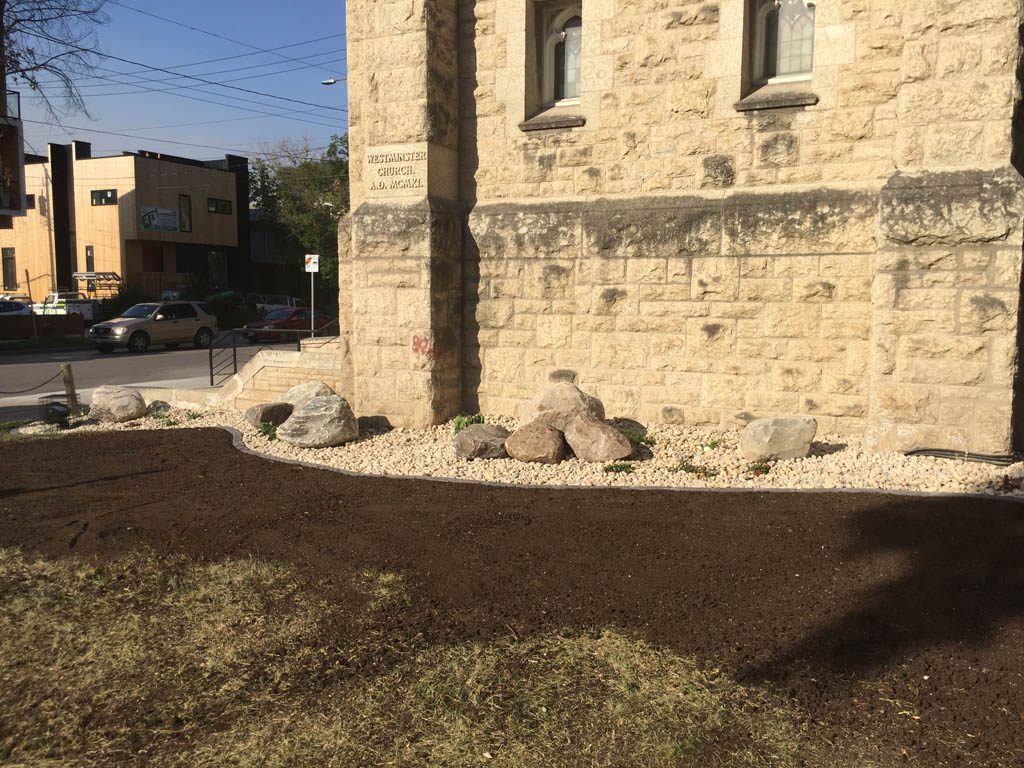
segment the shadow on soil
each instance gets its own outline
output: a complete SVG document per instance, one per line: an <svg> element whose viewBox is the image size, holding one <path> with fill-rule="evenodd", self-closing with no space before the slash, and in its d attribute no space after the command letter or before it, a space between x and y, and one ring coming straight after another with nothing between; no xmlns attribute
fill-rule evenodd
<svg viewBox="0 0 1024 768"><path fill-rule="evenodd" d="M805 669L828 669L841 673L867 673L939 644L988 645L1007 619L1024 616L1024 506L1018 501L916 501L910 498L859 512L849 520L850 536L842 556L854 561L870 560L882 569L889 565L896 571L891 577L861 593L854 609L822 625L795 644L746 669L740 677L747 680L779 680Z"/></svg>

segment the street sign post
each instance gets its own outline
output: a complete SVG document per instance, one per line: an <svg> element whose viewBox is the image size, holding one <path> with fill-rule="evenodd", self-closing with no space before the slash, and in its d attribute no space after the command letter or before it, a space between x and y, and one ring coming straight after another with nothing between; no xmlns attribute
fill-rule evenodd
<svg viewBox="0 0 1024 768"><path fill-rule="evenodd" d="M314 276L319 270L319 255L306 254L305 259L305 271L310 274L311 299L310 302L310 321L311 339L315 330L315 293Z"/></svg>

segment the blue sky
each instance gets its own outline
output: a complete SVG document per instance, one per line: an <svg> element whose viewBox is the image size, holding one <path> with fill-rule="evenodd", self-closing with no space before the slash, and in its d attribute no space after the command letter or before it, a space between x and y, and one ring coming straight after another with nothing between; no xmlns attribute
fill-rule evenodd
<svg viewBox="0 0 1024 768"><path fill-rule="evenodd" d="M27 152L45 153L47 142L68 143L73 138L92 142L94 154L118 154L125 150L146 149L201 159L221 158L227 149L254 157L282 140L307 141L314 147L326 146L330 136L347 131L347 94L345 73L344 3L340 0L181 0L158 3L151 0L123 0L124 5L107 2L109 23L96 29L100 52L155 67L160 67L218 82L232 80L229 85L308 103L302 104L205 84L109 58L96 57L96 76L107 78L79 81L90 114L61 113L56 126L37 100L16 84L11 87L21 90ZM125 5L238 41L252 47L220 39L141 14ZM326 87L319 81L333 77L340 82ZM130 138L97 132L125 133L144 138ZM273 53L259 53L252 49L281 49ZM289 117L271 117L254 112L270 113ZM222 61L184 66L214 59ZM156 89L178 89L160 93Z"/></svg>

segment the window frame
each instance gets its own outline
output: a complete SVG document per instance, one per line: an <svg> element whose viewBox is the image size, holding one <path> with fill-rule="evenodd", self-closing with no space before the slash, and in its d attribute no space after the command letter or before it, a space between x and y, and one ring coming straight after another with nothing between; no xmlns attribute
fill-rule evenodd
<svg viewBox="0 0 1024 768"><path fill-rule="evenodd" d="M814 33L816 29L816 0L803 0L806 7L814 13L812 24L812 36L811 69L805 72L767 77L765 73L766 69L767 37L767 17L772 10L779 10L776 0L753 0L752 17L752 44L750 48L750 65L751 85L756 88L768 85L806 82L813 79L814 57Z"/></svg>
<svg viewBox="0 0 1024 768"><path fill-rule="evenodd" d="M541 7L542 35L539 52L540 56L541 85L540 104L542 110L558 107L577 106L581 103L582 87L582 46L584 17L582 10L582 3L574 2L564 5ZM555 52L557 44L564 41L564 30L567 23L577 16L580 20L581 40L581 64L580 69L581 95L564 99L555 99L555 67L556 57Z"/></svg>
<svg viewBox="0 0 1024 768"><path fill-rule="evenodd" d="M96 190L90 190L91 205L96 207L118 205L118 194L117 189L98 189ZM98 197L98 195L106 195L103 197Z"/></svg>
<svg viewBox="0 0 1024 768"><path fill-rule="evenodd" d="M19 288L17 272L17 263L16 248L12 247L5 247L0 250L0 280L3 284L3 289L7 291L17 290ZM8 263L10 263L10 274L13 280L12 284L8 282Z"/></svg>
<svg viewBox="0 0 1024 768"><path fill-rule="evenodd" d="M233 209L232 201L227 199L207 197L207 212L222 215L233 215Z"/></svg>

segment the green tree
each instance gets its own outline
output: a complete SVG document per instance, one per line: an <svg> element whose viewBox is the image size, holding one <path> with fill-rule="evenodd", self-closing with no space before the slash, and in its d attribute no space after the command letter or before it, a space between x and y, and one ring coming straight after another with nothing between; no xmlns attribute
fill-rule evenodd
<svg viewBox="0 0 1024 768"><path fill-rule="evenodd" d="M338 270L337 225L349 207L349 170L348 139L346 135L332 137L329 145L321 151L312 148L305 142L299 144L288 142L280 144L254 163L250 187L250 199L254 207L259 207L301 245L306 253L320 254L319 290L333 297L337 296ZM287 264L286 269L298 269L298 265Z"/></svg>

